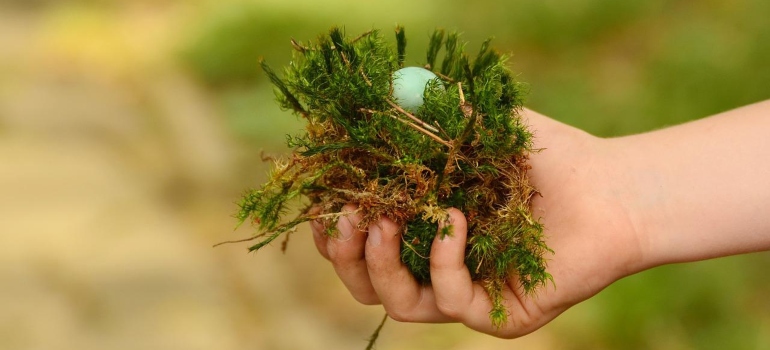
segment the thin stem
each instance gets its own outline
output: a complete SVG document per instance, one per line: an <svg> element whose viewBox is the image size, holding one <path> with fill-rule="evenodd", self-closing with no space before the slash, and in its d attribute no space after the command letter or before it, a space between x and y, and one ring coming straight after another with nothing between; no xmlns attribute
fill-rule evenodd
<svg viewBox="0 0 770 350"><path fill-rule="evenodd" d="M408 112L390 100L388 98L386 101L394 108L398 111L410 118L412 120L421 125L427 129L435 133L440 132L436 128L426 123L412 114Z"/></svg>
<svg viewBox="0 0 770 350"><path fill-rule="evenodd" d="M454 147L451 143L434 134L430 131L423 128L416 124L393 115L388 115L392 118L413 128L418 131L422 132L422 133L443 145L452 148ZM382 113L380 112L369 109L363 109L362 107L361 111L374 114L375 113ZM423 122L421 123L430 127L433 129L436 129L428 125Z"/></svg>
<svg viewBox="0 0 770 350"><path fill-rule="evenodd" d="M351 40L351 43L354 43L363 38L367 36L372 34L374 31L374 29L373 29L359 35Z"/></svg>
<svg viewBox="0 0 770 350"><path fill-rule="evenodd" d="M368 78L363 70L363 68L362 66L359 70L360 73L369 87L373 86L373 85L369 78Z"/></svg>
<svg viewBox="0 0 770 350"><path fill-rule="evenodd" d="M429 258L419 253L414 247L414 246L405 240L402 234L402 243L414 253L421 258L426 260L429 259Z"/></svg>
<svg viewBox="0 0 770 350"><path fill-rule="evenodd" d="M394 119L399 121L423 133L427 136L444 145L450 148L453 148L453 145L427 130L411 122L404 120L392 115L389 115Z"/></svg>
<svg viewBox="0 0 770 350"><path fill-rule="evenodd" d="M268 233L266 231L265 233L261 233L247 238L236 240L223 241L213 245L212 247L216 247L224 244L237 243L251 241L264 236Z"/></svg>
<svg viewBox="0 0 770 350"><path fill-rule="evenodd" d="M455 80L448 76L441 73L437 71L433 71L433 73L440 77L440 78L449 82L449 83L453 83L456 82ZM429 66L427 65L426 64L426 69L431 70Z"/></svg>
<svg viewBox="0 0 770 350"><path fill-rule="evenodd" d="M295 50L296 50L302 53L313 49L311 49L302 45L293 38L292 37L290 41L292 46Z"/></svg>
<svg viewBox="0 0 770 350"><path fill-rule="evenodd" d="M345 216L358 213L361 209L359 208L352 211L347 211L323 214L309 215L305 217L309 219L312 220L322 219L320 218L336 217Z"/></svg>
<svg viewBox="0 0 770 350"><path fill-rule="evenodd" d="M374 345L379 336L380 333L385 323L388 318L388 314L386 313L382 319L382 320L376 329L371 336L367 345L366 350L370 350L374 349Z"/></svg>

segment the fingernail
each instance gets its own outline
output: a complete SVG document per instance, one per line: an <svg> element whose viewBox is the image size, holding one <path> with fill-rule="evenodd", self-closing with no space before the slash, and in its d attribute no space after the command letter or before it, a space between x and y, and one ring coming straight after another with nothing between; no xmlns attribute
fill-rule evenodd
<svg viewBox="0 0 770 350"><path fill-rule="evenodd" d="M352 238L352 234L355 228L352 223L348 217L343 217L339 220L346 220L340 225L338 225L338 234L336 238L339 241L347 241Z"/></svg>
<svg viewBox="0 0 770 350"><path fill-rule="evenodd" d="M373 246L379 246L381 242L382 235L382 231L380 227L376 224L374 224L369 227L368 243Z"/></svg>
<svg viewBox="0 0 770 350"><path fill-rule="evenodd" d="M323 231L323 226L319 223L315 221L311 221L310 223L311 229L314 235L322 234L324 230Z"/></svg>

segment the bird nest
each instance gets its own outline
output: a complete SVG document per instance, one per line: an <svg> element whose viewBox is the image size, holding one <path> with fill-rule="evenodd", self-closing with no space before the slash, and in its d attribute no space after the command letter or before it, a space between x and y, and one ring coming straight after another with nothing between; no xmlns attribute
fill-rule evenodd
<svg viewBox="0 0 770 350"><path fill-rule="evenodd" d="M508 315L503 303L502 289L513 273L526 293L531 293L549 280L544 255L549 250L543 240L543 227L532 215L529 204L537 192L527 180L528 155L532 150L532 134L521 118L524 87L505 65L506 57L491 49L488 40L483 43L478 53L471 59L457 33L434 32L430 38L424 67L439 77L425 84L421 104L407 110L394 95L394 73L404 66L406 42L403 28L397 27L395 48L375 30L350 38L338 27L309 44L291 40L295 55L280 77L262 61L262 67L276 88L277 99L282 107L301 117L307 123L304 133L287 138L293 154L276 160L268 181L259 188L247 191L242 198L237 218L240 222L251 221L259 231L250 250L255 251L283 236L288 237L300 223L316 219L325 224L327 236L335 236L337 219L347 214L341 208L348 203L355 203L362 218L358 227L363 230L385 216L401 226L401 259L419 282L430 283L429 256L433 237L451 232L448 228L438 231L439 223L448 220L447 208L459 208L468 218L468 235L465 261L473 279L485 287L492 300L491 321L498 326L505 323ZM304 207L296 216L286 219L295 200Z"/></svg>

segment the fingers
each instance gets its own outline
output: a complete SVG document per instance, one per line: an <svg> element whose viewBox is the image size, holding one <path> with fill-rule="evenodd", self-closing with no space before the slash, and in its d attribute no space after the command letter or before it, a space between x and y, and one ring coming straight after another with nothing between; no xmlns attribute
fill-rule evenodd
<svg viewBox="0 0 770 350"><path fill-rule="evenodd" d="M449 222L440 224L439 231L432 245L430 271L437 308L445 315L475 330L487 333L494 332L488 315L492 307L490 299L483 287L473 282L469 271L465 264L465 254L467 234L467 222L464 216L459 210L452 208L447 211L450 215ZM445 235L441 233L444 227L450 227L450 233Z"/></svg>
<svg viewBox="0 0 770 350"><path fill-rule="evenodd" d="M540 326L526 302L517 287L503 289L503 299L509 314L509 321L501 328L494 327L489 318L492 303L489 296L482 286L472 281L470 272L464 263L467 237L467 221L458 209L449 209L450 221L442 224L432 246L430 260L431 286L425 286L418 283L408 269L401 261L401 227L385 217L368 228L368 235L357 228L362 218L356 213L341 218L338 223L339 236L328 238L323 234L321 225L311 224L315 235L321 236L316 241L317 248L332 261L335 271L356 300L365 304L382 303L389 316L395 320L405 322L460 322L475 330L505 338L517 337L532 331ZM443 236L441 231L445 225L451 225L450 234ZM343 211L355 211L356 205L343 206Z"/></svg>
<svg viewBox="0 0 770 350"><path fill-rule="evenodd" d="M467 222L463 214L458 210L453 208L448 210L450 218L448 223L442 223L432 245L430 270L436 305L440 312L465 325L475 330L507 338L519 336L528 332L530 317L521 304L519 297L511 290L506 288L503 292L504 303L510 313L509 322L502 328L497 328L492 325L489 316L489 312L492 308L492 303L485 289L477 283L473 283L470 273L465 264L465 256L467 233ZM442 229L449 225L451 234L442 235Z"/></svg>
<svg viewBox="0 0 770 350"><path fill-rule="evenodd" d="M354 214L341 218L338 223L338 237L325 238L321 225L311 224L315 235L320 236L316 244L319 250L331 260L337 274L356 300L365 304L382 303L391 318L404 322L449 322L458 321L473 329L487 333L503 336L518 333L509 327L505 330L492 327L488 314L492 306L486 291L478 284L472 282L470 273L464 263L467 231L467 221L459 210L449 209L451 234L443 236L440 231L433 243L430 261L432 286L424 286L418 283L400 258L401 248L401 228L391 220L385 218L370 226L368 235L357 228L362 216ZM508 289L505 297L511 310L522 311L520 306L512 305L518 298ZM342 211L354 211L356 207L348 204Z"/></svg>
<svg viewBox="0 0 770 350"><path fill-rule="evenodd" d="M364 253L364 248L366 240L366 233L357 228L362 216L356 214L340 217L337 226L339 232L336 237L328 238L326 242L327 253L337 274L356 300L367 305L378 304L379 300L370 280ZM345 205L341 211L354 211L357 207L353 205Z"/></svg>
<svg viewBox="0 0 770 350"><path fill-rule="evenodd" d="M365 248L366 260L372 285L389 316L395 320L405 322L451 322L451 318L441 313L437 308L432 288L420 285L400 259L400 250L401 242L400 227L386 217L369 227L369 235Z"/></svg>
<svg viewBox="0 0 770 350"><path fill-rule="evenodd" d="M327 247L328 237L325 232L325 227L319 220L313 220L309 222L313 236L314 242L316 247L319 252L325 259L330 260ZM308 212L309 215L316 215L321 212L321 208L316 206L316 207L311 208Z"/></svg>
<svg viewBox="0 0 770 350"><path fill-rule="evenodd" d="M439 232L434 240L431 251L430 272L438 309L443 313L451 317L459 320L463 319L474 299L476 291L472 282L470 273L464 263L467 231L467 223L465 217L459 210L453 208L448 210L450 216L449 223L440 223ZM443 227L450 227L450 233L445 235L441 234Z"/></svg>

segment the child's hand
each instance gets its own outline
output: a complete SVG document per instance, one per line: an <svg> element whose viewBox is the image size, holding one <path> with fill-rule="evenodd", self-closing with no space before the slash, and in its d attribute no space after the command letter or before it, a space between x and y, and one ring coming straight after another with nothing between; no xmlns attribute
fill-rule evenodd
<svg viewBox="0 0 770 350"><path fill-rule="evenodd" d="M356 230L360 217L353 215L341 218L338 225L339 236L335 238L326 237L318 222L312 224L315 240L320 253L332 262L336 272L357 301L366 304L382 304L392 319L409 322L460 322L473 329L504 338L514 338L534 331L574 304L593 295L615 280L640 268L641 252L640 241L631 217L623 207L622 188L616 188L607 165L609 160L600 153L602 140L527 110L525 115L535 131L535 148L545 149L531 156L530 180L542 194L533 200L533 216L540 217L545 227L546 242L556 253L549 257L548 270L553 276L555 285L550 284L530 296L524 296L513 275L504 293L510 315L508 323L499 329L493 327L489 319L490 299L482 286L472 281L464 262L467 228L466 219L459 210L450 209L453 234L434 241L430 257L432 285L424 286L417 283L400 259L400 228L387 218L369 227L368 233ZM356 206L349 205L342 209L352 211Z"/></svg>
<svg viewBox="0 0 770 350"><path fill-rule="evenodd" d="M510 316L507 324L498 329L492 326L488 316L491 304L483 288L470 280L469 272L463 263L467 224L461 212L452 209L453 234L442 240L437 236L430 253L432 286L419 285L400 261L400 228L386 218L368 228L368 234L356 229L359 218L355 214L339 220L339 238L329 238L322 234L318 223L312 223L316 243L321 254L331 261L340 278L357 300L365 304L382 303L392 319L413 322L460 322L476 330L504 338L513 338L536 330L573 305L592 296L619 278L665 263L690 261L770 249L770 176L770 100L693 122L649 133L613 139L600 139L530 111L524 113L535 134L535 148L543 150L530 156L530 181L540 193L532 202L533 215L544 224L547 245L556 252L548 258L548 269L555 281L530 296L523 295L515 276L511 276L505 294Z"/></svg>

